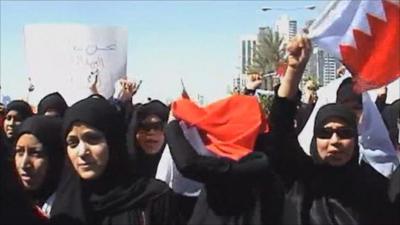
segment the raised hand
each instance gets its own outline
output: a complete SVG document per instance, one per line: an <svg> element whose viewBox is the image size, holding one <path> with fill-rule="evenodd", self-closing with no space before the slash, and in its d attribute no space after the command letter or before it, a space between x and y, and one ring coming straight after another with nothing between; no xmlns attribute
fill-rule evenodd
<svg viewBox="0 0 400 225"><path fill-rule="evenodd" d="M284 76L281 81L281 85L278 91L278 95L281 97L287 97L291 99L295 99L297 93L298 87L300 81L311 53L312 49L311 44L309 39L303 35L299 35L294 38L288 45L287 49L288 55L288 66Z"/></svg>
<svg viewBox="0 0 400 225"><path fill-rule="evenodd" d="M258 74L248 74L246 78L246 89L253 90L255 90L261 86L262 82L262 76Z"/></svg>
<svg viewBox="0 0 400 225"><path fill-rule="evenodd" d="M123 102L130 101L132 98L137 92L140 83L138 84L137 85L135 81L129 81L129 80L125 78L121 78L115 83L115 87L114 98L119 100Z"/></svg>
<svg viewBox="0 0 400 225"><path fill-rule="evenodd" d="M312 48L311 45L310 40L303 35L298 35L289 43L287 48L288 56L288 67L289 69L300 70L296 72L303 72L306 65L309 59Z"/></svg>
<svg viewBox="0 0 400 225"><path fill-rule="evenodd" d="M89 90L90 90L92 94L99 94L98 91L97 87L98 81L98 75L99 71L97 70L92 72L91 72L88 78L88 84Z"/></svg>

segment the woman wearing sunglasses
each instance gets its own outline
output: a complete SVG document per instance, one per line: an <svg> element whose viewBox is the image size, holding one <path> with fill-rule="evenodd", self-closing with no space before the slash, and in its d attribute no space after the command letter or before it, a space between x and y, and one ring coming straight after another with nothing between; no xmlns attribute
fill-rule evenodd
<svg viewBox="0 0 400 225"><path fill-rule="evenodd" d="M289 65L273 104L270 116L271 130L271 136L275 148L269 148L269 155L276 171L284 182L286 189L283 212L283 224L392 224L395 213L386 196L387 180L383 177L369 165L363 162L358 162L359 153L356 115L347 106L334 103L328 104L320 108L316 115L313 130L308 135L312 136L310 151L311 157L306 154L300 146L294 131L293 121L296 111L295 101L298 85L311 51L310 41L303 37L297 37L289 46Z"/></svg>
<svg viewBox="0 0 400 225"><path fill-rule="evenodd" d="M134 111L127 133L128 148L133 160L133 172L148 177L155 177L158 165L166 143L164 133L164 127L168 119L169 109L165 104L158 100L154 100L150 102L142 105L138 109Z"/></svg>

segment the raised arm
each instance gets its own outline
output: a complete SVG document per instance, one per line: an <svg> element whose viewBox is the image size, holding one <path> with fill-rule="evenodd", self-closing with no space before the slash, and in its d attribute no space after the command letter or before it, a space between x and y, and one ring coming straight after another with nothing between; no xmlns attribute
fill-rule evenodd
<svg viewBox="0 0 400 225"><path fill-rule="evenodd" d="M268 154L271 159L271 163L276 171L287 182L293 179L299 173L303 170L305 165L309 162L309 158L302 150L298 142L294 127L294 120L297 109L296 106L296 99L298 91L298 86L311 52L311 45L308 39L299 35L288 45L288 67L284 76L281 81L281 84L274 99L269 119L271 130L270 134L273 146Z"/></svg>
<svg viewBox="0 0 400 225"><path fill-rule="evenodd" d="M115 90L113 96L109 99L110 101L124 117L125 121L130 121L132 113L134 109L134 107L132 101L133 96L136 94L140 85L133 81L131 81L125 78L124 78L117 80L114 87Z"/></svg>
<svg viewBox="0 0 400 225"><path fill-rule="evenodd" d="M226 158L218 158L198 155L189 142L185 138L178 121L174 120L169 123L166 132L167 141L170 148L173 159L178 169L184 176L198 181L203 183L214 182L248 182L266 175L269 170L269 163L266 155L260 152L253 152L238 161L234 161Z"/></svg>
<svg viewBox="0 0 400 225"><path fill-rule="evenodd" d="M290 42L287 48L288 56L288 66L284 76L281 82L281 84L278 90L278 96L280 97L287 98L291 100L295 100L298 89L298 86L301 80L304 71L306 66L309 59L312 48L311 45L310 40L303 36L296 36L294 40Z"/></svg>
<svg viewBox="0 0 400 225"><path fill-rule="evenodd" d="M287 49L288 57L288 66L275 97L271 112L270 119L272 131L281 135L285 136L293 131L294 131L294 123L293 123L296 111L296 101L298 90L298 86L300 82L311 52L311 45L309 39L302 36L296 36L296 38L290 42Z"/></svg>

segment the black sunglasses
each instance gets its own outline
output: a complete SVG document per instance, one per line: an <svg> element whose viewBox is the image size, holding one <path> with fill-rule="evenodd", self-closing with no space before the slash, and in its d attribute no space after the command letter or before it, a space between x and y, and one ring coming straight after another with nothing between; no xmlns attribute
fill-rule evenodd
<svg viewBox="0 0 400 225"><path fill-rule="evenodd" d="M317 129L315 135L317 138L326 139L330 139L335 132L340 138L345 139L349 139L354 137L355 135L355 130L351 128L341 127L339 128L334 129L332 128L323 128Z"/></svg>
<svg viewBox="0 0 400 225"><path fill-rule="evenodd" d="M153 130L157 130L161 131L164 130L165 124L161 121L157 122L145 123L141 123L139 126L140 131L141 130L148 131Z"/></svg>

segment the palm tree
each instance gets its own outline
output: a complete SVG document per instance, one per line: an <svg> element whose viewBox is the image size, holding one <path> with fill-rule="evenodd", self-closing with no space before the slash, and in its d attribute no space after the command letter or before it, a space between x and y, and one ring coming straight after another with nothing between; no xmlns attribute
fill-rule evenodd
<svg viewBox="0 0 400 225"><path fill-rule="evenodd" d="M283 61L284 55L285 53L283 43L284 38L280 36L278 32L274 32L271 28L267 27L265 28L260 28L258 35L258 41L252 65L248 69L248 73L257 73L263 75L271 72L275 72L278 67Z"/></svg>
<svg viewBox="0 0 400 225"><path fill-rule="evenodd" d="M260 28L258 35L258 41L254 57L253 62L248 69L248 73L257 73L263 75L268 74L272 74L272 76L268 76L264 78L264 89L273 90L274 81L276 81L276 72L278 68L282 65L284 61L285 47L283 42L284 38L280 36L278 32L274 32L271 28L268 27L264 28Z"/></svg>

